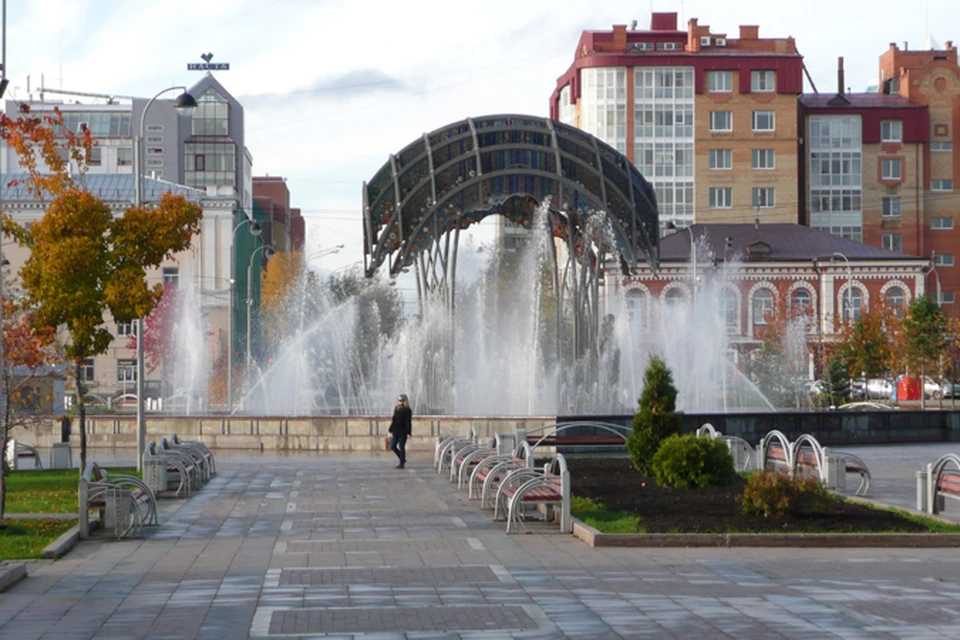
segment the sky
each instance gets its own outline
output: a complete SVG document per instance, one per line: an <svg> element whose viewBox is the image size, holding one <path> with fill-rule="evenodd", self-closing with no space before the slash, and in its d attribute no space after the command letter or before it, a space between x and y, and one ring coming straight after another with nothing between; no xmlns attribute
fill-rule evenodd
<svg viewBox="0 0 960 640"><path fill-rule="evenodd" d="M254 175L286 176L293 206L300 207L307 220L307 255L342 244L344 249L317 259L314 268L332 269L362 260L361 189L387 159L419 136L466 117L512 112L547 117L549 96L570 64L581 32L638 21L638 29L649 28L651 11L678 13L681 29L691 17L717 32L736 38L741 24L759 25L761 37L793 37L820 92L837 91L837 58L843 55L848 88L862 92L877 75L878 56L893 42L919 49L929 33L941 47L946 40L960 41L959 0L808 0L790 3L749 0L656 0L587 2L583 0L486 0L479 2L332 0L164 0L32 0L8 2L6 47L8 99L27 98L27 84L35 95L43 77L44 86L74 91L150 97L168 86L195 84L201 72L187 71L187 62L201 62L200 53L214 52L213 62L229 62L230 71L216 72L217 79L245 106L246 144L254 159Z"/></svg>

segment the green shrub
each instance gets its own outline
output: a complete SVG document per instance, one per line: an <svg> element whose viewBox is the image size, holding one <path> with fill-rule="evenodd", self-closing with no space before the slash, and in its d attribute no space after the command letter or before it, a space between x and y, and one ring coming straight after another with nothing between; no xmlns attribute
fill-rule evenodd
<svg viewBox="0 0 960 640"><path fill-rule="evenodd" d="M682 414L676 412L676 401L677 391L673 385L671 373L662 359L653 356L647 368L644 377L644 389L639 402L639 410L633 421L633 431L626 444L635 468L641 473L648 476L652 474L651 462L662 441L671 435L678 433L682 424Z"/></svg>
<svg viewBox="0 0 960 640"><path fill-rule="evenodd" d="M683 489L702 488L728 485L736 475L733 459L724 440L697 436L693 434L683 435L674 434L663 441L651 462L654 477L659 485Z"/></svg>
<svg viewBox="0 0 960 640"><path fill-rule="evenodd" d="M746 514L755 514L777 518L787 515L822 512L830 504L831 498L825 487L816 478L796 476L792 478L785 474L768 471L762 471L750 476L747 482L741 502L742 511Z"/></svg>

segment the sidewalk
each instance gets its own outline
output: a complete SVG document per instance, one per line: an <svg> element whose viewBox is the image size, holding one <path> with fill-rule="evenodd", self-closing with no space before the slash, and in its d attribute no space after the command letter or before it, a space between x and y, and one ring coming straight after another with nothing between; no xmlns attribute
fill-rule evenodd
<svg viewBox="0 0 960 640"><path fill-rule="evenodd" d="M162 501L161 526L144 540L83 542L63 559L28 564L29 577L0 597L0 638L288 638L292 637L417 638L830 638L954 637L960 620L960 554L946 549L592 549L572 537L558 534L505 535L502 526L431 469L428 457L412 457L406 470L394 470L395 458L384 454L344 456L219 456L221 474L188 500ZM843 448L861 456L873 470L877 498L909 503L914 472L951 445L915 445L907 448Z"/></svg>

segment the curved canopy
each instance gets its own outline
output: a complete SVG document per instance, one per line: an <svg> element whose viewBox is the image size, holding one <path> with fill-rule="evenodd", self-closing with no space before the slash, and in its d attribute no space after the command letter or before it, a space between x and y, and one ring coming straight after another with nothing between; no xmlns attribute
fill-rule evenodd
<svg viewBox="0 0 960 640"><path fill-rule="evenodd" d="M386 262L393 275L413 263L416 256L458 226L461 230L495 212L529 229L537 203L551 196L551 207L566 224L555 224L555 233L578 232L594 217L605 212L612 227L615 245L624 266L634 268L644 259L657 267L658 215L654 190L627 158L595 137L579 129L549 119L520 115L496 115L459 121L423 136L392 157L363 188L366 274L371 275Z"/></svg>

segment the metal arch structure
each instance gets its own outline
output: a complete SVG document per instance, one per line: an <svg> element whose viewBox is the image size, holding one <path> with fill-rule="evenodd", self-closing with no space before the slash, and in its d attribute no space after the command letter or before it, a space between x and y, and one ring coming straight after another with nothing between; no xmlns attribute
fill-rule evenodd
<svg viewBox="0 0 960 640"><path fill-rule="evenodd" d="M418 298L422 311L426 296L442 300L452 314L455 306L456 263L460 232L490 215L503 215L512 222L531 230L538 206L549 200L549 227L554 237L553 276L558 311L565 303L573 319L573 358L578 360L601 342L599 290L607 257L614 257L625 274L644 263L658 267L658 214L654 190L629 159L599 139L579 129L546 118L507 114L464 119L423 135L390 158L363 188L364 269L368 278L384 267L392 278L412 268L416 271ZM556 246L562 242L566 250L566 266L559 268Z"/></svg>

